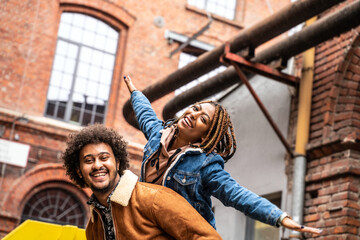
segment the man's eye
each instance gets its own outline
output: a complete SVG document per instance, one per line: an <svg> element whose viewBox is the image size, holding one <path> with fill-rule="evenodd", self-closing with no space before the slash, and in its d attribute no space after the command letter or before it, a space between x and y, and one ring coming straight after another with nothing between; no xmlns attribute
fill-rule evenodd
<svg viewBox="0 0 360 240"><path fill-rule="evenodd" d="M199 110L197 106L193 106L193 110L198 111Z"/></svg>
<svg viewBox="0 0 360 240"><path fill-rule="evenodd" d="M109 157L110 156L105 155L103 156L102 156L99 158L103 161L107 160Z"/></svg>
<svg viewBox="0 0 360 240"><path fill-rule="evenodd" d="M84 162L87 163L91 163L92 161L92 159L88 158L90 159L85 159Z"/></svg>

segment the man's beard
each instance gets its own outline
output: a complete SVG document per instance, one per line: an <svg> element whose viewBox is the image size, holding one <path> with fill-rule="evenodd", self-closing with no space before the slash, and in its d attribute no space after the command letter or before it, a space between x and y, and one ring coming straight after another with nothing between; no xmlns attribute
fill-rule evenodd
<svg viewBox="0 0 360 240"><path fill-rule="evenodd" d="M114 178L110 181L109 181L108 185L100 188L93 186L95 185L90 185L90 189L94 192L101 193L106 193L112 191L116 184L116 182L115 184L117 173L118 175L117 171L114 171L113 174L114 174ZM110 175L110 172L107 173Z"/></svg>

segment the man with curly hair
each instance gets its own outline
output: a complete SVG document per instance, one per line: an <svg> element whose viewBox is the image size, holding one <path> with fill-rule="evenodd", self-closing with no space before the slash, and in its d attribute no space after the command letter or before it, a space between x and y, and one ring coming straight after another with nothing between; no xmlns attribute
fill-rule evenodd
<svg viewBox="0 0 360 240"><path fill-rule="evenodd" d="M84 128L79 132L70 135L67 143L67 147L63 155L64 165L68 176L78 185L82 188L89 187L93 193L88 202L90 206L90 219L86 228L86 235L88 240L103 239L109 240L116 239L187 239L222 239L218 234L185 199L170 189L162 186L139 182L137 176L127 169L129 165L126 148L127 144L122 137L115 131L99 124L95 124Z"/></svg>

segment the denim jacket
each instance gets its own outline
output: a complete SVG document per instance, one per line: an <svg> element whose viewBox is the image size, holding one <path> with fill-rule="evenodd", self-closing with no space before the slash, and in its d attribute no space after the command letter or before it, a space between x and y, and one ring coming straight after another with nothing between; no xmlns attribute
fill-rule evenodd
<svg viewBox="0 0 360 240"><path fill-rule="evenodd" d="M180 194L215 228L215 219L214 214L211 209L212 205L211 196L213 196L220 200L226 206L230 206L242 212L246 215L252 218L277 227L277 221L283 212L278 207L274 205L266 199L259 196L238 184L224 169L224 161L222 157L215 153L206 154L201 148L190 148L178 155L169 167L164 174L163 185L172 189ZM144 148L144 153L141 171L141 176L140 181L143 181L145 174L145 162L159 149L164 122L158 119L147 98L139 91L133 91L131 95L131 101L134 112L140 128L148 141Z"/></svg>

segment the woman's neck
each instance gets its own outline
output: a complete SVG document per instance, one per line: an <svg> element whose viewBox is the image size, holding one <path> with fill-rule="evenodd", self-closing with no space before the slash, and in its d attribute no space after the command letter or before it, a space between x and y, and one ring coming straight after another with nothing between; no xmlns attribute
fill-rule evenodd
<svg viewBox="0 0 360 240"><path fill-rule="evenodd" d="M180 148L184 146L191 144L187 142L188 141L182 140L179 136L175 138L169 146L168 151L169 151Z"/></svg>

